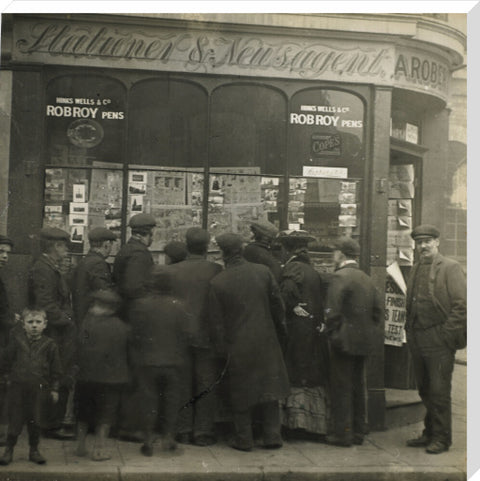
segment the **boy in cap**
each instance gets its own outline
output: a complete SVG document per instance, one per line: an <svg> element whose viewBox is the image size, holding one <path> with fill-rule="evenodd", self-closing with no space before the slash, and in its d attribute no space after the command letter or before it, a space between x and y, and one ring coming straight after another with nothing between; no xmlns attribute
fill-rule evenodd
<svg viewBox="0 0 480 481"><path fill-rule="evenodd" d="M184 370L181 377L181 396L184 402L201 393L207 393L198 398L194 404L182 410L179 416L177 441L188 444L191 440L195 445L205 446L213 444L217 441L214 430L214 422L216 403L215 393L210 391L218 375L217 359L211 343L208 324L208 296L211 279L223 269L220 265L206 259L211 235L204 229L197 227L187 229L186 236L186 246L189 254L184 261L171 266L173 295L184 301L189 313L189 330L191 334L189 351L184 361Z"/></svg>
<svg viewBox="0 0 480 481"><path fill-rule="evenodd" d="M22 313L22 319L23 329L15 329L12 333L9 343L1 358L0 367L0 374L8 377L9 383L8 398L9 420L6 448L0 460L0 465L7 465L11 463L13 456L13 451L24 424L27 425L30 449L29 460L38 464L45 464L46 460L38 451L38 447L40 435L39 416L41 400L46 395L50 396L53 403L58 402L59 396L58 390L61 373L61 364L57 346L54 341L43 334L47 324L45 311L34 308L26 308Z"/></svg>
<svg viewBox="0 0 480 481"><path fill-rule="evenodd" d="M413 267L407 282L407 298L406 302L407 318L406 324L407 340L411 353L420 397L426 408L425 424L422 436L406 441L409 447L424 447L429 454L439 454L448 450L452 440L451 415L451 384L456 350L466 347L467 321L466 294L466 279L460 264L439 254L439 231L434 225L424 224L414 228L411 235L415 242L418 258Z"/></svg>
<svg viewBox="0 0 480 481"><path fill-rule="evenodd" d="M290 389L287 373L277 333L285 330L285 311L279 288L270 269L263 265L248 262L242 257L243 241L239 235L227 233L217 237L216 241L222 252L225 269L212 279L210 283L209 320L212 326L213 341L218 353L228 359L229 392L232 406L235 429L235 438L230 445L234 449L249 451L253 449L252 415L254 408L260 411L264 448L271 449L279 448L283 445L280 430L280 414L278 401L288 396Z"/></svg>
<svg viewBox="0 0 480 481"><path fill-rule="evenodd" d="M281 271L281 266L279 262L272 253L272 243L278 233L278 229L271 223L265 220L260 220L251 223L250 227L253 237L253 242L249 243L244 249L243 256L247 261L265 265L270 268L270 269L278 283L280 281Z"/></svg>
<svg viewBox="0 0 480 481"><path fill-rule="evenodd" d="M188 315L183 302L172 295L171 270L168 265L154 266L152 273L152 288L149 294L133 302L131 323L132 331L132 362L138 377L139 391L142 397L141 410L144 437L141 452L144 456L153 456L154 430L157 418L160 395L163 400L164 418L162 448L166 451L176 449L175 434L178 413L181 406L180 393L180 367L186 358L188 345L187 330Z"/></svg>
<svg viewBox="0 0 480 481"><path fill-rule="evenodd" d="M95 430L95 442L91 460L100 461L110 459L110 454L105 451L105 442L108 436L110 428L115 422L122 389L129 381L127 358L127 353L130 340L130 328L115 315L121 305L121 300L117 293L110 289L104 289L93 292L91 296L93 303L81 325L80 331L78 353L78 364L79 370L75 396L75 401L78 423L77 437L78 441L76 453L79 457L87 455L86 444L86 438L90 421L94 420Z"/></svg>
<svg viewBox="0 0 480 481"><path fill-rule="evenodd" d="M73 280L72 296L74 313L77 324L81 323L87 312L92 302L91 295L97 290L111 288L113 284L110 266L106 261L111 252L113 244L116 239L116 235L109 229L102 227L98 227L91 230L88 235L90 245L90 249L86 256L80 261L75 270Z"/></svg>
<svg viewBox="0 0 480 481"><path fill-rule="evenodd" d="M188 254L187 247L185 243L180 241L171 241L165 245L164 249L165 259L165 264L169 265L178 263L179 262L184 261Z"/></svg>
<svg viewBox="0 0 480 481"><path fill-rule="evenodd" d="M62 266L67 257L70 237L68 233L58 228L46 227L40 230L40 246L41 254L32 267L30 273L30 302L35 308L45 310L48 321L45 333L54 340L58 346L63 369L63 375L60 381L59 394L59 401L54 405L47 406L47 416L45 428L47 436L62 439L73 437L73 425L67 424L66 414L68 398L71 394L74 382L74 359L76 339L76 326L74 325L69 286Z"/></svg>
<svg viewBox="0 0 480 481"><path fill-rule="evenodd" d="M365 379L366 359L379 336L383 334L380 330L383 308L379 295L370 277L360 270L356 260L360 253L360 247L357 241L348 237L340 237L334 246L333 255L336 271L331 277L327 293L325 314L326 330L330 346L330 373L332 416L332 431L326 438L327 443L347 447L353 444L362 444L367 425L367 404Z"/></svg>

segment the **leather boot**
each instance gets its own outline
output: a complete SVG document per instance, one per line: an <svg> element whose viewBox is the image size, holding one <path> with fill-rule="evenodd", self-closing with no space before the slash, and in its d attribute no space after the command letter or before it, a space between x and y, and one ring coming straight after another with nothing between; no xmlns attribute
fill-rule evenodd
<svg viewBox="0 0 480 481"><path fill-rule="evenodd" d="M40 454L37 447L32 447L30 448L29 459L30 461L40 465L42 465L46 463L46 459Z"/></svg>
<svg viewBox="0 0 480 481"><path fill-rule="evenodd" d="M12 461L13 457L13 452L14 450L13 446L6 446L5 450L3 454L0 458L0 465L3 466L9 465Z"/></svg>

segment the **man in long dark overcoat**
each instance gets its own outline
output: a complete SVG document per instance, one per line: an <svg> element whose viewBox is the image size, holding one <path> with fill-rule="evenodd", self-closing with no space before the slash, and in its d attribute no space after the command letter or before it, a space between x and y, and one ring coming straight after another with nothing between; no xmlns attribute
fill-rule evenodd
<svg viewBox="0 0 480 481"><path fill-rule="evenodd" d="M127 243L122 246L115 259L113 269L113 276L114 282L123 302L120 312L120 317L127 323L131 322L131 310L136 300L146 296L150 289L151 273L154 263L152 255L148 248L153 242L153 231L156 224L155 218L149 214L135 214L130 220L131 236ZM138 404L141 400L141 395L135 384L138 377L134 371L131 390L125 392L122 398L120 420L120 435L132 438L142 438L139 429L141 421L138 414Z"/></svg>
<svg viewBox="0 0 480 481"><path fill-rule="evenodd" d="M421 436L407 441L407 445L413 447L425 447L428 454L439 454L448 450L452 442L451 387L455 356L455 350L465 348L467 330L466 279L460 264L454 260L442 256L439 252L439 239L440 233L435 226L426 224L414 228L411 235L415 242L419 258L413 267L407 283L407 320L406 327L408 343L412 357L419 394L426 408L426 415L424 421L424 430Z"/></svg>
<svg viewBox="0 0 480 481"><path fill-rule="evenodd" d="M76 336L76 328L73 318L70 289L62 265L68 255L70 235L66 232L58 228L46 227L40 231L40 249L42 253L32 266L30 273L29 286L30 301L35 308L45 310L48 319L48 323L45 333L57 343L63 370L63 375L60 380L59 399L57 403L50 406L47 411L47 418L44 426L47 431L47 435L58 438L64 438L73 437L73 426L65 425L68 397L72 395L74 382L74 371Z"/></svg>
<svg viewBox="0 0 480 481"><path fill-rule="evenodd" d="M189 313L189 334L190 354L185 361L181 380L182 384L181 396L184 403L188 402L192 397L209 390L214 383L218 375L218 359L213 349L208 328L208 296L211 279L223 269L220 265L206 259L210 236L206 230L196 227L191 227L186 233L187 259L169 266L172 276L172 287L173 295L183 300ZM194 444L204 446L211 445L216 441L214 429L214 422L216 403L215 392L207 392L188 408L184 408L180 414L179 420L178 441L183 442L188 442L191 435Z"/></svg>
<svg viewBox="0 0 480 481"><path fill-rule="evenodd" d="M337 269L330 279L327 295L325 318L330 348L330 377L332 416L332 432L326 437L327 443L347 447L356 444L362 444L367 427L367 404L366 359L381 336L380 324L383 310L380 297L370 277L359 269L356 259L360 252L360 247L354 239L343 237L338 240L333 251L333 259Z"/></svg>
<svg viewBox="0 0 480 481"><path fill-rule="evenodd" d="M251 421L252 408L256 406L260 407L264 448L278 448L282 446L280 427L279 400L288 396L290 390L286 368L277 335L277 331L285 333L285 310L278 286L270 270L264 265L247 262L242 256L242 238L236 234L222 234L216 240L223 254L226 269L212 279L210 293L210 319L212 326L214 343L218 351L226 356L228 360L229 390L232 406L236 437L231 446L236 449L250 451L253 447L253 439Z"/></svg>
<svg viewBox="0 0 480 481"><path fill-rule="evenodd" d="M80 261L75 270L74 274L72 292L72 298L76 324L81 323L92 303L92 295L95 291L108 289L112 288L113 284L112 276L110 266L106 261L111 251L113 243L116 239L115 233L106 228L98 227L91 230L88 235L90 244L90 249L86 256Z"/></svg>
<svg viewBox="0 0 480 481"><path fill-rule="evenodd" d="M278 233L278 229L271 223L267 221L256 221L251 223L250 229L251 229L253 237L253 241L246 245L244 249L243 256L247 261L265 265L270 268L277 282L280 282L282 270L280 262L275 257L272 252L272 245L274 240Z"/></svg>

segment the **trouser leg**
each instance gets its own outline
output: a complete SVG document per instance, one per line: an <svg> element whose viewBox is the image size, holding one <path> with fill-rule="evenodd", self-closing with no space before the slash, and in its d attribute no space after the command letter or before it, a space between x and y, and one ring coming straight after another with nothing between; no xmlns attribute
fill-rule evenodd
<svg viewBox="0 0 480 481"><path fill-rule="evenodd" d="M261 406L261 412L263 439L265 446L281 446L282 444L281 432L280 413L279 404L277 400L272 402L264 403Z"/></svg>
<svg viewBox="0 0 480 481"><path fill-rule="evenodd" d="M251 414L251 409L247 409L242 411L233 410L233 418L235 430L235 444L239 447L243 449L251 449L253 446L253 440Z"/></svg>
<svg viewBox="0 0 480 481"><path fill-rule="evenodd" d="M188 402L193 398L193 370L194 362L192 353L190 351L189 354L180 368L179 379L179 402L183 407L178 414L177 419L177 432L181 435L190 435L193 430L194 405Z"/></svg>
<svg viewBox="0 0 480 481"><path fill-rule="evenodd" d="M196 401L194 405L194 436L197 437L203 435L214 436L214 423L215 409L217 404L216 391L214 384L217 379L218 375L217 361L214 357L209 349L196 349L194 357L194 376L195 396L201 396Z"/></svg>
<svg viewBox="0 0 480 481"><path fill-rule="evenodd" d="M332 434L340 440L347 443L352 441L353 429L353 387L352 383L353 367L353 356L343 354L334 348L330 346L330 387L332 398L331 402L332 406Z"/></svg>
<svg viewBox="0 0 480 481"><path fill-rule="evenodd" d="M26 420L30 447L35 449L38 447L40 436L40 428L39 424L40 416L41 403L42 393L40 389L34 387L28 390L28 400L26 400Z"/></svg>
<svg viewBox="0 0 480 481"><path fill-rule="evenodd" d="M138 379L139 389L142 394L142 429L144 433L144 444L150 444L153 442L153 433L158 414L158 403L159 399L157 381L158 383L156 367L144 366L143 368L138 370Z"/></svg>
<svg viewBox="0 0 480 481"><path fill-rule="evenodd" d="M164 431L164 435L173 436L176 430L181 401L180 400L180 391L181 387L180 374L178 368L170 367L166 368L162 368L163 386L162 394L164 398L164 412L165 416Z"/></svg>
<svg viewBox="0 0 480 481"><path fill-rule="evenodd" d="M25 419L25 407L24 402L25 398L22 385L18 384L10 384L8 392L9 422L7 433L7 445L14 446L18 437L22 430Z"/></svg>
<svg viewBox="0 0 480 481"><path fill-rule="evenodd" d="M368 401L366 377L366 359L362 356L355 356L353 363L352 379L353 389L353 432L358 441L362 439L367 430L367 405Z"/></svg>

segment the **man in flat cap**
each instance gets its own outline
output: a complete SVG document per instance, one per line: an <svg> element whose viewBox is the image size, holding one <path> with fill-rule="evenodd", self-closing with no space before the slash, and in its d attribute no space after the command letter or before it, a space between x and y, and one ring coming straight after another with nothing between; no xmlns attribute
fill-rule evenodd
<svg viewBox="0 0 480 481"><path fill-rule="evenodd" d="M214 345L219 353L226 357L228 365L229 392L231 401L235 431L235 438L230 445L237 450L250 451L253 447L252 422L252 410L256 406L260 412L263 435L263 446L268 449L281 448L281 443L279 401L289 395L290 389L287 372L277 334L280 331L285 333L285 309L278 285L272 273L266 266L248 262L242 256L243 240L238 234L222 234L215 239L222 252L225 270L213 278L210 284L210 317Z"/></svg>
<svg viewBox="0 0 480 481"><path fill-rule="evenodd" d="M148 248L153 242L153 231L156 224L155 218L149 214L143 213L134 215L129 222L131 230L131 237L121 248L116 256L113 267L113 279L119 293L123 300L123 304L119 314L123 321L131 323L131 314L135 301L146 296L150 288L151 272L154 263L152 255ZM137 404L141 393L137 392L128 392L122 398L120 420L121 418L120 435L132 438L141 438L142 434L138 432L141 420L138 416Z"/></svg>
<svg viewBox="0 0 480 481"><path fill-rule="evenodd" d="M261 219L260 221L252 222L250 227L254 241L245 246L243 256L247 261L265 265L270 268L277 282L280 282L281 270L280 262L276 259L272 253L272 243L278 233L278 229L271 223Z"/></svg>
<svg viewBox="0 0 480 481"><path fill-rule="evenodd" d="M331 276L327 294L325 313L326 330L330 347L330 378L332 413L331 433L326 436L327 443L347 447L353 444L362 444L367 427L367 408L366 359L383 335L380 331L383 308L380 296L370 277L360 269L357 260L360 253L360 247L357 241L348 237L340 237L334 246L333 259L336 269L335 273Z"/></svg>
<svg viewBox="0 0 480 481"><path fill-rule="evenodd" d="M15 321L15 316L11 309L6 288L1 277L0 278L0 352L1 354L6 347L8 342L9 332L13 326ZM4 404L6 393L6 386L4 383L0 383L0 445L4 445L6 438L6 430L8 421L7 417L8 417ZM13 243L11 239L3 235L0 235L0 273L7 264L10 252L12 251Z"/></svg>
<svg viewBox="0 0 480 481"><path fill-rule="evenodd" d="M69 243L70 237L67 232L57 228L46 227L41 230L39 235L41 256L34 262L30 272L29 285L30 301L33 307L46 311L48 323L45 333L57 343L63 368L63 376L60 381L59 401L55 404L48 407L45 427L48 436L59 438L73 438L73 426L65 424L66 405L73 386L76 333L70 297L71 293L62 266L69 253Z"/></svg>
<svg viewBox="0 0 480 481"><path fill-rule="evenodd" d="M456 350L466 347L467 320L466 303L466 280L462 268L456 261L443 257L439 252L439 239L440 233L434 225L423 224L414 228L411 235L415 242L418 259L413 267L407 283L407 320L406 324L407 340L412 356L418 389L426 410L423 433L420 437L408 440L407 445L411 447L425 447L428 454L438 454L448 450L452 442L451 423L451 384Z"/></svg>
<svg viewBox="0 0 480 481"><path fill-rule="evenodd" d="M74 272L72 293L73 307L77 326L81 323L92 303L92 294L96 291L102 289L112 289L113 283L110 266L106 261L111 252L113 244L116 239L116 235L109 229L102 227L98 227L91 230L88 235L90 245L90 249L86 256L78 264Z"/></svg>
<svg viewBox="0 0 480 481"><path fill-rule="evenodd" d="M185 403L194 396L207 390L213 385L218 375L217 360L210 338L208 324L208 298L210 282L222 269L220 265L206 259L210 238L209 233L204 229L197 227L192 227L186 231L186 247L188 253L186 259L178 263L170 265L170 269L172 276L172 290L174 296L183 300L190 316L189 321L189 358L184 360L184 371L181 376L182 384L181 398ZM183 443L192 441L196 445L207 446L215 443L216 439L214 428L214 420L216 405L215 392L209 392L192 405L182 410L179 417L177 440Z"/></svg>

